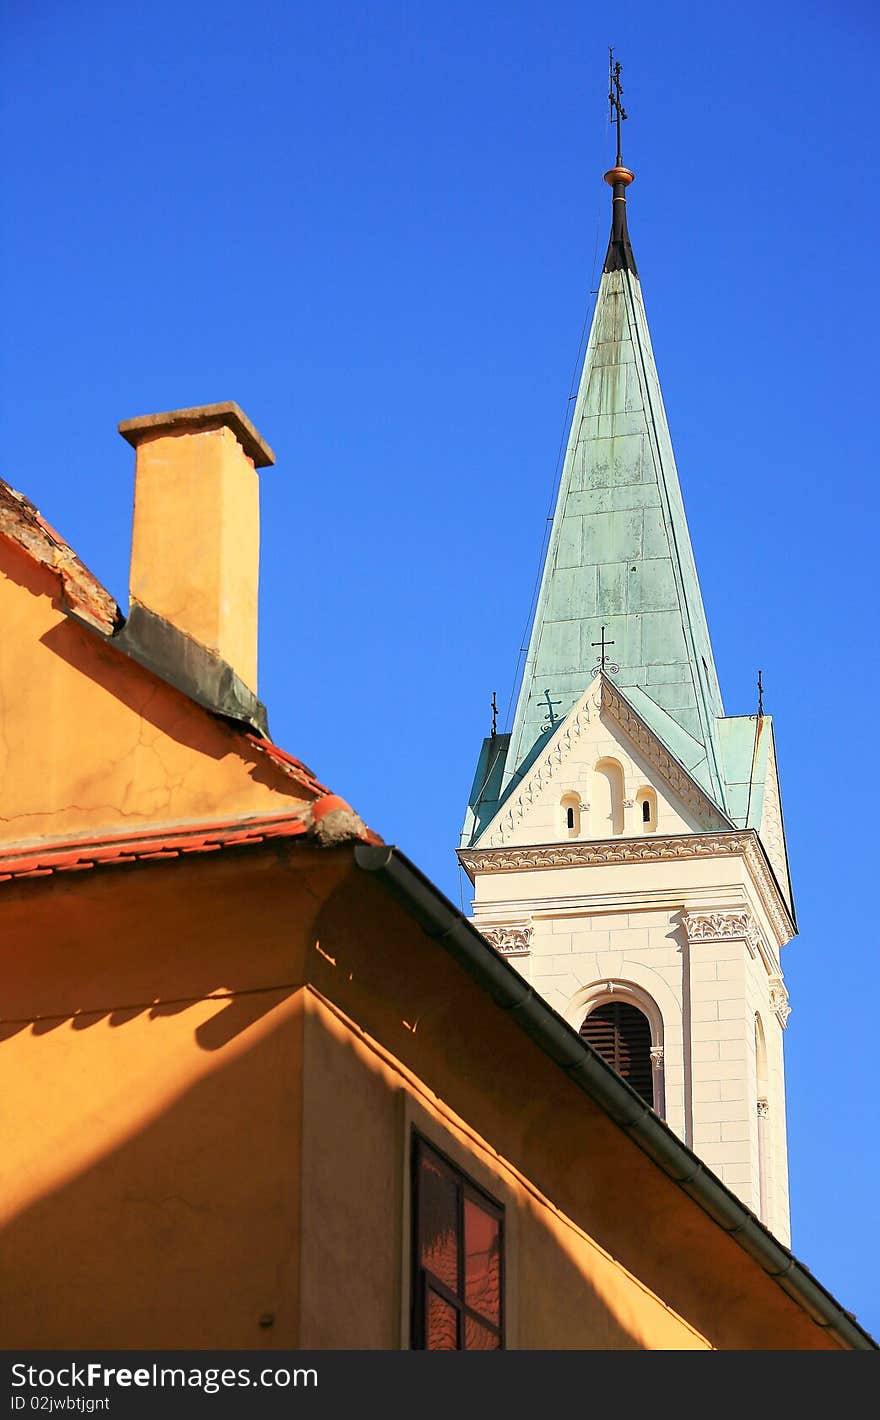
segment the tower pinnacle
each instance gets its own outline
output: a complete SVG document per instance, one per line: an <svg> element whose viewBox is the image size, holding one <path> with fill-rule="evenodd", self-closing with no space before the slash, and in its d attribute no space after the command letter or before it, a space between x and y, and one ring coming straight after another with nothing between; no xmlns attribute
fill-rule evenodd
<svg viewBox="0 0 880 1420"><path fill-rule="evenodd" d="M603 270L607 272L626 269L638 275L627 227L626 208L626 189L634 180L634 172L623 165L621 147L621 124L628 116L621 102L622 88L620 83L621 63L614 59L614 50L609 48L609 99L610 121L616 124L617 148L615 166L604 173L604 179L612 188L612 230Z"/></svg>

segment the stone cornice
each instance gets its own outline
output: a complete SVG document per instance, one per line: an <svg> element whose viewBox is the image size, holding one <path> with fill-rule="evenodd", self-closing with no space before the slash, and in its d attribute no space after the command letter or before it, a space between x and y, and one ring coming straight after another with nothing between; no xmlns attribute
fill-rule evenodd
<svg viewBox="0 0 880 1420"><path fill-rule="evenodd" d="M577 841L527 847L470 848L458 850L459 860L473 882L479 873L528 871L684 860L709 857L740 856L744 861L766 911L777 941L777 950L794 935L795 927L754 829L691 834Z"/></svg>

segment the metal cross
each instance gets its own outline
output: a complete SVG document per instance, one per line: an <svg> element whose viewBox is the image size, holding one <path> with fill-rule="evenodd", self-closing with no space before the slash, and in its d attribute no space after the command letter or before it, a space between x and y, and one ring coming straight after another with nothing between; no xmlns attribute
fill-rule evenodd
<svg viewBox="0 0 880 1420"><path fill-rule="evenodd" d="M544 691L544 696L547 706L547 716L541 727L542 732L553 728L558 718L554 712L554 707L561 703L561 698L556 700L551 699L549 688Z"/></svg>
<svg viewBox="0 0 880 1420"><path fill-rule="evenodd" d="M621 145L621 121L626 120L628 116L621 102L621 96L623 92L620 77L622 66L619 61L615 60L613 47L609 47L609 100L610 122L616 123L617 143L616 166L622 166Z"/></svg>
<svg viewBox="0 0 880 1420"><path fill-rule="evenodd" d="M619 672L620 666L616 663L612 662L606 654L606 648L615 644L612 640L606 641L605 633L604 625L601 629L601 642L591 643L593 648L600 648L600 658L598 664L590 671L593 677L601 671L613 674Z"/></svg>
<svg viewBox="0 0 880 1420"><path fill-rule="evenodd" d="M496 692L493 691L491 706L492 716L492 723L491 736L493 740L497 735L497 722L498 710L496 698Z"/></svg>

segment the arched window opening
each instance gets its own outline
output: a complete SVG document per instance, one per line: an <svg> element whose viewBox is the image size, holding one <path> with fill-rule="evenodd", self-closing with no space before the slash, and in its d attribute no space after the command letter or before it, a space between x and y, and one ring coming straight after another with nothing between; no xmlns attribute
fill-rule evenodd
<svg viewBox="0 0 880 1420"><path fill-rule="evenodd" d="M596 764L593 775L593 791L591 801L592 837L599 838L622 834L624 830L624 779L622 767L615 759L603 759Z"/></svg>
<svg viewBox="0 0 880 1420"><path fill-rule="evenodd" d="M579 796L575 791L564 794L561 800L563 830L570 838L579 837L581 830L581 805Z"/></svg>
<svg viewBox="0 0 880 1420"><path fill-rule="evenodd" d="M656 831L657 823L657 797L655 791L651 788L646 786L639 789L636 796L636 803L638 808L639 820L642 832L649 833Z"/></svg>
<svg viewBox="0 0 880 1420"><path fill-rule="evenodd" d="M755 1018L755 1055L757 1098L757 1126L759 1205L759 1216L766 1226L771 1226L770 1208L768 1137L769 1109L766 1040L760 1016L757 1012Z"/></svg>
<svg viewBox="0 0 880 1420"><path fill-rule="evenodd" d="M641 1010L625 1001L607 1001L592 1010L581 1024L580 1034L631 1086L653 1108L655 1103L651 1048L651 1030L649 1020Z"/></svg>

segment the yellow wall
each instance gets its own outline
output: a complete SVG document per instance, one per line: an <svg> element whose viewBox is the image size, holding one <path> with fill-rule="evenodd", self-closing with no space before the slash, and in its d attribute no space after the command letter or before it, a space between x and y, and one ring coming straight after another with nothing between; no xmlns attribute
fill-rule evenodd
<svg viewBox="0 0 880 1420"><path fill-rule="evenodd" d="M244 738L74 621L61 610L58 578L0 537L0 716L0 842L87 835L96 832L263 813L284 813L303 797L301 789Z"/></svg>
<svg viewBox="0 0 880 1420"><path fill-rule="evenodd" d="M543 1196L566 1221L554 1267L569 1277L561 1292L545 1286L547 1215L538 1206L533 1236L521 1259L521 1295L530 1299L529 1321L520 1320L519 1346L587 1345L565 1306L578 1309L591 1288L609 1303L604 1323L595 1311L596 1345L646 1344L659 1335L655 1302L645 1303L645 1288L713 1346L736 1349L836 1347L834 1342L562 1072L435 942L414 930L412 919L364 874L352 874L342 884L317 921L323 954L310 958L312 986L416 1081L438 1119L453 1115L526 1183L531 1197ZM618 1277L610 1292L602 1253L640 1281L626 1289ZM322 1115L332 1130L344 1091L335 1090ZM306 1092L310 1104L323 1074L318 1071ZM594 1243L599 1254L572 1241L578 1234ZM578 1260L563 1270L562 1253Z"/></svg>
<svg viewBox="0 0 880 1420"><path fill-rule="evenodd" d="M277 868L271 853L250 862L244 875L236 854L180 864L180 871L113 869L0 888L0 971L4 983L0 1029L0 1332L7 1346L86 1347L270 1347L295 1345L299 1270L299 1141L302 1086L302 982L304 945L314 937L313 914L337 865L325 855L315 864L305 849L284 886L285 918L278 920ZM260 1317L271 1314L275 1325L261 1328Z"/></svg>
<svg viewBox="0 0 880 1420"><path fill-rule="evenodd" d="M408 1147L413 1124L456 1158L507 1210L512 1347L820 1347L833 1344L777 1286L632 1144L390 899L352 865L350 849L322 850L298 843L0 886L0 968L5 983L0 1031L2 1134L0 1253L4 1259L0 1330L6 1346L395 1347L408 1344Z"/></svg>
<svg viewBox="0 0 880 1420"><path fill-rule="evenodd" d="M409 1153L415 1127L505 1207L507 1279L506 1343L509 1349L620 1348L706 1349L709 1343L615 1261L601 1247L397 1062L354 1028L331 1004L310 993L306 998L305 1063L303 1216L310 1221L302 1240L302 1347L320 1349L347 1346L390 1349L409 1346Z"/></svg>

